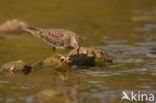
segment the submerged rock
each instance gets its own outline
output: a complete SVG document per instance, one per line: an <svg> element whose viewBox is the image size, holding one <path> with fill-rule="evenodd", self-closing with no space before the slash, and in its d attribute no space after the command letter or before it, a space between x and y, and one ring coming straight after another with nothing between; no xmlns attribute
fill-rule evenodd
<svg viewBox="0 0 156 103"><path fill-rule="evenodd" d="M64 94L62 93L64 92L52 89L46 89L37 93L37 97L40 97L41 99L41 97L45 99L48 99L56 96L60 96Z"/></svg>
<svg viewBox="0 0 156 103"><path fill-rule="evenodd" d="M64 91L57 90L53 89L46 89L42 91L41 91L36 94L36 98L38 103L71 103L71 101L64 95Z"/></svg>
<svg viewBox="0 0 156 103"><path fill-rule="evenodd" d="M21 34L25 33L25 30L24 32L23 27L29 25L25 22L17 19L12 19L14 20L8 20L0 25L0 33L7 34Z"/></svg>
<svg viewBox="0 0 156 103"><path fill-rule="evenodd" d="M3 64L0 68L2 72L4 72L10 75L14 75L17 71L21 71L25 74L27 74L31 72L32 67L31 66L26 64L26 63L21 60L16 60L18 61L14 61Z"/></svg>
<svg viewBox="0 0 156 103"><path fill-rule="evenodd" d="M49 89L45 89L41 91L38 92L35 97L36 97L36 102L39 103L70 103L77 102L79 99L79 95L80 87L76 85L77 86L68 87L64 88L57 86L59 87L54 87Z"/></svg>
<svg viewBox="0 0 156 103"><path fill-rule="evenodd" d="M64 55L60 54L59 55L58 53L54 55L45 59L44 61L43 59L43 65L48 66L56 66L62 64L60 63L65 63L66 59L66 57Z"/></svg>

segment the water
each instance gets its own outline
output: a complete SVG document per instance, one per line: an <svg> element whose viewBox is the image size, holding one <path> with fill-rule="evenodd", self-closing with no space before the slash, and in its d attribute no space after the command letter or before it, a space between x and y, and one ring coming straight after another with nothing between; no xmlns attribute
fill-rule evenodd
<svg viewBox="0 0 156 103"><path fill-rule="evenodd" d="M64 81L60 79L60 74L51 70L44 70L42 69L34 71L28 75L19 74L15 77L10 77L0 74L0 103L46 103L44 102L50 103L54 102L63 103L103 103L121 103L122 91L138 91L156 94L156 60L155 62L156 54L155 38L156 30L156 1L152 0L149 1L145 0L139 0L135 1L129 0L119 0L121 1L113 0L80 0L76 1L70 0L32 0L17 0L11 1L7 0L3 1L1 0L0 3L1 8L0 10L1 14L0 18L0 22L10 19L17 18L26 21L34 26L43 28L58 27L69 29L86 38L82 45L93 47L98 47L103 49L113 57L113 64L109 64L102 68L97 68L78 70L73 70L68 73L68 81ZM38 60L44 59L52 54L52 48L48 45L28 34L20 36L11 36L4 38L0 37L0 64L14 60L22 59L30 64ZM58 95L53 98L45 98L44 90L52 90L63 94L63 96Z"/></svg>

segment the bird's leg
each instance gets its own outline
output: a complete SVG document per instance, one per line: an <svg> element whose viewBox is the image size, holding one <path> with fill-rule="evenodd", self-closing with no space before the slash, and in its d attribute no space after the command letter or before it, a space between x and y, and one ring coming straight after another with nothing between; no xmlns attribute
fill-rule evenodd
<svg viewBox="0 0 156 103"><path fill-rule="evenodd" d="M56 54L56 47L54 45L52 48L54 54Z"/></svg>
<svg viewBox="0 0 156 103"><path fill-rule="evenodd" d="M78 47L77 50L77 55L79 58L80 47Z"/></svg>

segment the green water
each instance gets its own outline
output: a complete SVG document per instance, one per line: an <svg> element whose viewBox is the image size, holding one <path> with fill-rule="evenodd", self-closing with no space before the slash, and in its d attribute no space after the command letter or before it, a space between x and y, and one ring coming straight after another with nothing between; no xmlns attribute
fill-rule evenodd
<svg viewBox="0 0 156 103"><path fill-rule="evenodd" d="M68 72L68 80L66 81L61 80L58 73L51 70L46 70L42 69L33 71L28 75L19 74L15 77L10 77L0 74L0 103L72 103L121 103L122 91L140 91L144 93L152 93L156 95L156 58L146 55L152 52L152 55L155 55L156 49L155 43L156 37L156 1L154 0L103 0L0 0L0 22L16 18L27 22L35 27L48 28L57 28L55 27L70 29L86 39L85 40L82 45L92 47L98 47L104 49L113 59L113 64L109 64L102 68L97 68L74 70ZM52 55L52 48L38 39L29 34L27 34L20 36L13 36L4 38L0 37L0 64L15 60L21 59L30 64L38 60L40 60ZM54 90L63 91L67 94L64 96L57 96L55 99L45 100L41 97L37 97L37 94L42 91L47 89ZM75 95L71 93L75 91Z"/></svg>

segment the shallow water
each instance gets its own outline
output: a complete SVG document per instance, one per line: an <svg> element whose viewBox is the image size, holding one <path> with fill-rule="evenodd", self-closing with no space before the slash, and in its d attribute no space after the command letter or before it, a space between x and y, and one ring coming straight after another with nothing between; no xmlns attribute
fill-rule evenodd
<svg viewBox="0 0 156 103"><path fill-rule="evenodd" d="M62 102L69 103L121 103L122 91L140 91L144 93L152 93L156 95L156 48L155 44L156 26L156 1L152 0L139 0L135 1L129 0L102 0L99 1L95 0L79 0L75 1L71 0L49 0L45 1L39 0L13 0L15 1L6 0L4 1L0 1L1 11L0 21L2 22L9 19L17 18L26 21L34 26L46 28L57 27L69 29L86 38L82 45L93 47L97 47L101 48L113 58L113 64L109 64L102 68L97 68L74 70L68 72L68 80L66 81L61 80L60 74L51 70L47 70L41 69L32 71L29 75L24 75L19 73L16 77L10 77L0 74L0 103L51 103L55 102L62 103ZM0 64L14 60L22 59L30 64L38 60L44 59L52 54L52 48L48 45L28 34L20 36L9 36L0 38ZM55 90L64 92L65 96L58 96L56 99L44 100L42 95L38 97L38 93L45 90ZM60 50L59 50L59 52L65 52Z"/></svg>

